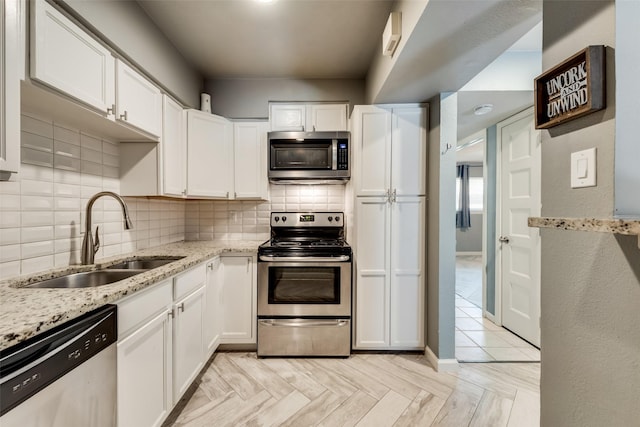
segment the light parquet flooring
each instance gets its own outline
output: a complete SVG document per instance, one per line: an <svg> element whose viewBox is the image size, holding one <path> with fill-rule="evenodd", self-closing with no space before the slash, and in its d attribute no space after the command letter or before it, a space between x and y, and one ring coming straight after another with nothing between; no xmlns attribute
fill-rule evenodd
<svg viewBox="0 0 640 427"><path fill-rule="evenodd" d="M317 358L257 358L255 353L222 352L216 354L166 421L163 427L236 426L292 426L296 427L319 426L335 427L434 426L526 427L539 425L539 387L540 365L536 363L461 364L457 372L437 373L429 365L424 356L411 354L356 354L347 359Z"/></svg>

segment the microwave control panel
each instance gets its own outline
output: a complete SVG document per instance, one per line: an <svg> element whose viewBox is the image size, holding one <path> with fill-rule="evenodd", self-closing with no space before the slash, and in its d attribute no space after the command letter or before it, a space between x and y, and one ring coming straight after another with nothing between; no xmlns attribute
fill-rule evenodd
<svg viewBox="0 0 640 427"><path fill-rule="evenodd" d="M349 169L348 165L349 161L348 156L349 158L348 151L348 143L345 141L338 141L337 146L337 164L336 166L337 170L347 170Z"/></svg>

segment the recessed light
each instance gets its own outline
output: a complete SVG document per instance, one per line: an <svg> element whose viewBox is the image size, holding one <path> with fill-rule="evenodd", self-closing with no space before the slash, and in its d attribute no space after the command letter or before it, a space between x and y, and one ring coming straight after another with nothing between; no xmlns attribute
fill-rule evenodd
<svg viewBox="0 0 640 427"><path fill-rule="evenodd" d="M476 106L474 109L474 114L477 115L483 115L488 113L492 111L493 109L493 104L483 104Z"/></svg>

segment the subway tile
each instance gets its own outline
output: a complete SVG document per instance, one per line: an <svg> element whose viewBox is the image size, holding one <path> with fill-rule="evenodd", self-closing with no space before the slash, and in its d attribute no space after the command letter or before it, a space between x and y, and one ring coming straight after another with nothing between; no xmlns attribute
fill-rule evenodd
<svg viewBox="0 0 640 427"><path fill-rule="evenodd" d="M22 208L23 212L26 211L53 211L54 205L53 197L35 196L22 196L21 201Z"/></svg>
<svg viewBox="0 0 640 427"><path fill-rule="evenodd" d="M80 184L80 173L76 171L54 169L53 178L54 182L59 183L78 185Z"/></svg>
<svg viewBox="0 0 640 427"><path fill-rule="evenodd" d="M21 184L18 176L15 181L0 181L0 193L3 198L8 195L15 195L19 197L20 193ZM2 205L2 201L0 198L0 206Z"/></svg>
<svg viewBox="0 0 640 427"><path fill-rule="evenodd" d="M54 240L54 253L56 254L65 253L69 253L77 250L79 251L81 247L82 243L82 239L78 237L68 238L58 239Z"/></svg>
<svg viewBox="0 0 640 427"><path fill-rule="evenodd" d="M77 146L81 145L80 144L80 132L69 128L63 127L57 124L55 124L53 128L53 138L56 142L58 141L63 142Z"/></svg>
<svg viewBox="0 0 640 427"><path fill-rule="evenodd" d="M81 132L80 139L82 148L97 151L101 153L103 148L102 140L90 135Z"/></svg>
<svg viewBox="0 0 640 427"><path fill-rule="evenodd" d="M21 160L23 164L28 164L47 167L53 167L53 154L51 153L40 151L25 147L21 147Z"/></svg>
<svg viewBox="0 0 640 427"><path fill-rule="evenodd" d="M20 260L21 256L20 248L20 244L15 244L11 245L0 245L0 263L3 263L12 261L16 261Z"/></svg>
<svg viewBox="0 0 640 427"><path fill-rule="evenodd" d="M54 166L56 170L61 170L73 172L80 172L82 163L79 159L66 156L56 155L54 157Z"/></svg>
<svg viewBox="0 0 640 427"><path fill-rule="evenodd" d="M21 274L25 275L39 272L50 269L54 267L54 259L53 255L44 256L27 259L23 259L21 262Z"/></svg>
<svg viewBox="0 0 640 427"><path fill-rule="evenodd" d="M19 175L21 180L27 179L46 182L52 182L54 177L53 170L50 166L48 167L44 167L36 165L23 164L20 171Z"/></svg>
<svg viewBox="0 0 640 427"><path fill-rule="evenodd" d="M97 187L102 188L102 177L94 175L91 175L81 174L80 182L82 186L91 187Z"/></svg>
<svg viewBox="0 0 640 427"><path fill-rule="evenodd" d="M80 157L83 161L87 161L99 164L102 164L103 159L102 152L86 148L83 146L81 149L81 157Z"/></svg>
<svg viewBox="0 0 640 427"><path fill-rule="evenodd" d="M21 194L24 196L53 196L53 182L49 181L37 181L33 180L23 179L21 182Z"/></svg>
<svg viewBox="0 0 640 427"><path fill-rule="evenodd" d="M80 159L81 157L81 151L80 146L56 140L54 142L54 154L58 156L65 157Z"/></svg>
<svg viewBox="0 0 640 427"><path fill-rule="evenodd" d="M52 138L42 136L25 132L21 132L21 147L37 151L48 153L53 153L54 143Z"/></svg>
<svg viewBox="0 0 640 427"><path fill-rule="evenodd" d="M53 190L55 197L74 198L79 200L81 193L80 186L78 185L72 184L54 183Z"/></svg>
<svg viewBox="0 0 640 427"><path fill-rule="evenodd" d="M40 242L44 241L53 240L54 236L54 225L49 226L31 227L21 227L21 243L25 243Z"/></svg>
<svg viewBox="0 0 640 427"><path fill-rule="evenodd" d="M19 195L7 194L2 193L2 195L0 198L0 211L15 211L20 210L21 204L21 198Z"/></svg>
<svg viewBox="0 0 640 427"><path fill-rule="evenodd" d="M54 134L53 123L40 118L33 115L21 114L21 129L26 132L51 138L53 138Z"/></svg>
<svg viewBox="0 0 640 427"><path fill-rule="evenodd" d="M0 245L12 245L20 243L20 238L21 228L0 228Z"/></svg>
<svg viewBox="0 0 640 427"><path fill-rule="evenodd" d="M0 228L19 228L21 224L21 211L0 211Z"/></svg>
<svg viewBox="0 0 640 427"><path fill-rule="evenodd" d="M107 155L115 156L119 156L120 152L119 145L119 143L115 142L110 142L106 140L102 140L102 152Z"/></svg>
<svg viewBox="0 0 640 427"><path fill-rule="evenodd" d="M54 239L72 239L77 238L81 236L81 230L84 230L84 227L79 224L74 224L68 223L70 224L58 224L54 226ZM95 226L93 229L95 234Z"/></svg>
<svg viewBox="0 0 640 427"><path fill-rule="evenodd" d="M57 211L54 213L55 225L69 225L73 224L78 225L80 224L80 219L81 215L79 210L75 211Z"/></svg>
<svg viewBox="0 0 640 427"><path fill-rule="evenodd" d="M3 280L20 275L20 265L21 265L20 261L13 261L11 262L4 262L0 263L0 280Z"/></svg>
<svg viewBox="0 0 640 427"><path fill-rule="evenodd" d="M98 176L102 178L103 171L102 164L89 161L85 160L81 160L81 172L84 176L86 174Z"/></svg>
<svg viewBox="0 0 640 427"><path fill-rule="evenodd" d="M102 153L102 159L103 165L117 167L119 167L119 157L117 156Z"/></svg>
<svg viewBox="0 0 640 427"><path fill-rule="evenodd" d="M101 257L109 257L122 254L123 253L122 249L121 244L117 244L105 245L103 248Z"/></svg>
<svg viewBox="0 0 640 427"><path fill-rule="evenodd" d="M54 217L52 209L51 211L23 211L20 213L21 223L22 227L54 225Z"/></svg>
<svg viewBox="0 0 640 427"><path fill-rule="evenodd" d="M54 261L55 267L62 267L70 265L79 264L81 255L79 250L77 251L72 251L68 253L56 253L54 256Z"/></svg>
<svg viewBox="0 0 640 427"><path fill-rule="evenodd" d="M102 178L103 186L103 190L106 191L112 191L118 193L120 193L120 182L118 178L119 174L115 173L115 177L110 176L106 176L104 175L104 171L105 167L103 165L103 180Z"/></svg>
<svg viewBox="0 0 640 427"><path fill-rule="evenodd" d="M81 211L81 200L78 198L74 198L56 197L54 201L54 209L57 211Z"/></svg>
<svg viewBox="0 0 640 427"><path fill-rule="evenodd" d="M54 244L53 240L48 240L46 241L41 241L37 242L25 243L21 244L21 258L23 259L39 257L54 254Z"/></svg>

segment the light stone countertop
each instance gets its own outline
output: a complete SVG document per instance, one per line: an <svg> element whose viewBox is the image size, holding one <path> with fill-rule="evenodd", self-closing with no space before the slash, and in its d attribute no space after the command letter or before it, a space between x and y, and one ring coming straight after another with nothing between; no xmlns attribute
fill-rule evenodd
<svg viewBox="0 0 640 427"><path fill-rule="evenodd" d="M528 227L545 228L551 228L565 230L597 232L627 235L634 235L638 236L638 246L640 249L640 220L634 219L622 219L574 218L552 217L528 217Z"/></svg>
<svg viewBox="0 0 640 427"><path fill-rule="evenodd" d="M83 314L155 284L166 278L173 276L213 257L226 253L256 253L260 242L230 241L226 242L212 241L174 242L172 243L100 260L95 264L86 266L76 265L6 280L0 282L0 350L7 348ZM114 264L121 260L144 257L170 257L182 256L186 257L168 264L111 284L90 288L62 289L22 288L28 284L72 273L95 270Z"/></svg>

